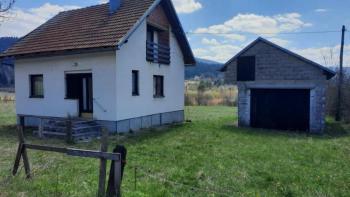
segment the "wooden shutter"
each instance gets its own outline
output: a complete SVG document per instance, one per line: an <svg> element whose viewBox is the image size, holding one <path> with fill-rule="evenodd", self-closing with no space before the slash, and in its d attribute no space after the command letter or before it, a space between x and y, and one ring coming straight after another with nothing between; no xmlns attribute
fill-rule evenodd
<svg viewBox="0 0 350 197"><path fill-rule="evenodd" d="M256 59L255 61L255 56L242 56L244 57L239 57L237 60L237 81L254 81L255 79L255 65Z"/></svg>

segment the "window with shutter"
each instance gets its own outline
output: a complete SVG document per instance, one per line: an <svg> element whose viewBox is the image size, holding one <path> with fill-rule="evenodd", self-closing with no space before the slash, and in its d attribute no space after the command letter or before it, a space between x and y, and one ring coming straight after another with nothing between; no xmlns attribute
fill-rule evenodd
<svg viewBox="0 0 350 197"><path fill-rule="evenodd" d="M237 59L237 81L254 81L255 79L255 62L256 64L255 56L242 56Z"/></svg>

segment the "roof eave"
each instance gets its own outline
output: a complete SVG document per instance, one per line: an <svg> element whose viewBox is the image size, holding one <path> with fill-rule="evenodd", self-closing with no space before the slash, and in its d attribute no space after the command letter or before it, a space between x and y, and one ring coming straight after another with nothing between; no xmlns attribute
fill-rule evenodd
<svg viewBox="0 0 350 197"><path fill-rule="evenodd" d="M185 64L195 66L196 62L194 55L189 43L186 35L183 28L181 23L179 19L174 6L171 0L162 0L162 2L166 5L169 10L170 11L165 13L170 14L170 20L173 19L174 24L171 25L173 26L177 26L177 28L175 28L173 32L175 35L182 51L184 55L185 63Z"/></svg>
<svg viewBox="0 0 350 197"><path fill-rule="evenodd" d="M117 50L115 46L106 46L104 47L87 48L73 49L59 50L55 51L37 52L29 53L15 54L11 54L11 53L7 55L6 54L2 56L0 54L0 58L13 57L17 59L37 58L44 57L60 56L67 55L73 55L90 53L104 52Z"/></svg>

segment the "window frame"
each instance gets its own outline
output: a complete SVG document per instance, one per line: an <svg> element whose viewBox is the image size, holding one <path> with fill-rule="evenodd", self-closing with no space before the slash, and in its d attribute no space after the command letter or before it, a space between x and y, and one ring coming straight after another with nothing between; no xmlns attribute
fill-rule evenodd
<svg viewBox="0 0 350 197"><path fill-rule="evenodd" d="M237 58L237 80L238 82L255 81L256 76L256 56L242 56ZM249 64L248 58L252 58L253 64Z"/></svg>
<svg viewBox="0 0 350 197"><path fill-rule="evenodd" d="M139 70L132 70L132 81L131 79L132 83L132 96L138 96L140 95L139 80ZM136 82L134 78L134 77L136 77Z"/></svg>
<svg viewBox="0 0 350 197"><path fill-rule="evenodd" d="M165 97L164 90L164 76L162 75L153 75L153 97L156 98L163 98ZM162 88L159 91L158 88ZM158 86L160 85L160 87ZM159 83L160 81L160 84Z"/></svg>
<svg viewBox="0 0 350 197"><path fill-rule="evenodd" d="M29 93L29 97L32 98L44 98L44 79L43 74L31 74L33 75L29 75L29 86L30 84ZM36 94L37 91L35 91L35 79L39 77L41 77L42 89L42 95Z"/></svg>
<svg viewBox="0 0 350 197"><path fill-rule="evenodd" d="M154 36L155 30L151 25L147 25L147 26L146 41L151 42L153 43L155 39Z"/></svg>

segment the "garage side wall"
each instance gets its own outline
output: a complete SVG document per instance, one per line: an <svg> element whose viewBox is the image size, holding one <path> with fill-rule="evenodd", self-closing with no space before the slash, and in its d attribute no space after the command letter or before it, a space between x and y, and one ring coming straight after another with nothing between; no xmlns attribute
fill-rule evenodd
<svg viewBox="0 0 350 197"><path fill-rule="evenodd" d="M326 102L326 86L321 84L318 85L314 87L316 88L311 89L310 94L310 131L314 133L322 133L325 127L325 122L326 108L325 110Z"/></svg>

